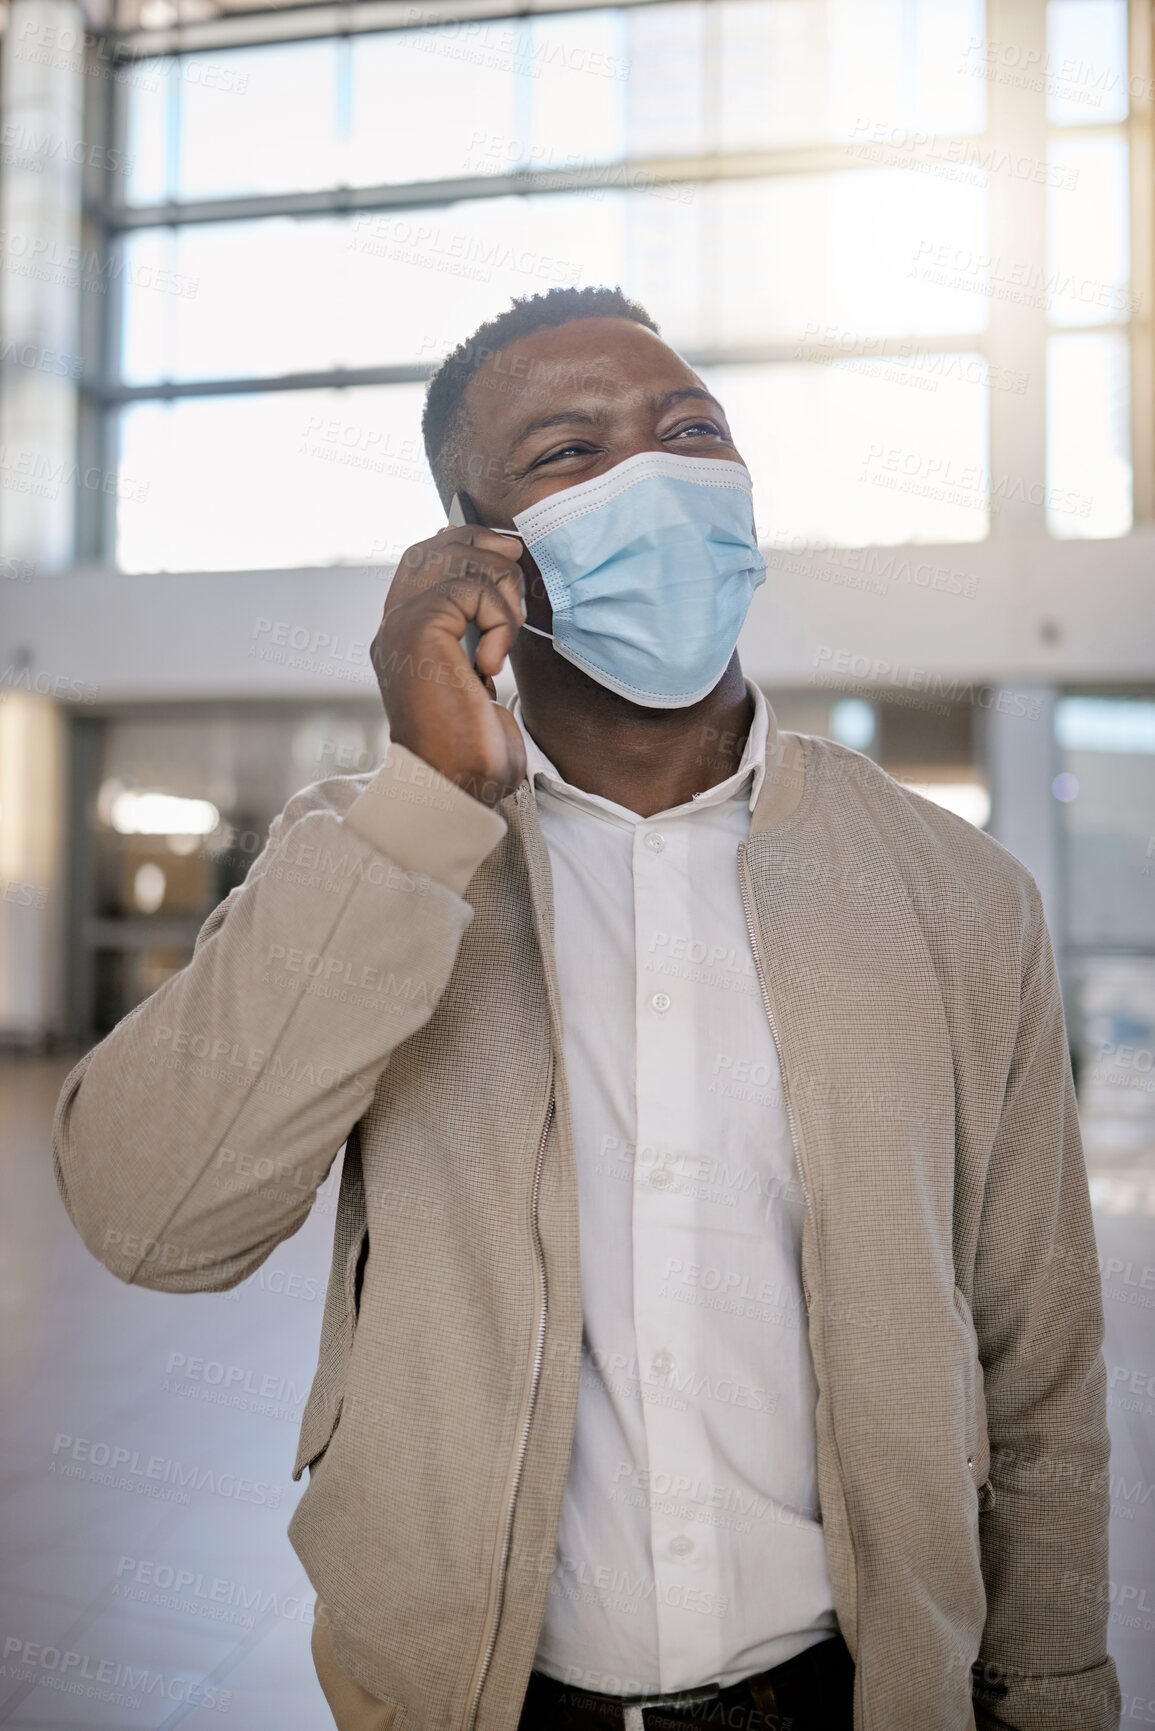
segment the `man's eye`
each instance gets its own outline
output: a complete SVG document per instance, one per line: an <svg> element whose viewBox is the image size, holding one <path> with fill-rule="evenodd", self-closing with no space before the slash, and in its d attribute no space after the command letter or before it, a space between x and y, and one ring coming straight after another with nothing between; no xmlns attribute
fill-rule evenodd
<svg viewBox="0 0 1155 1731"><path fill-rule="evenodd" d="M669 437L675 437L704 433L722 436L720 427L712 421L707 420L694 423L678 428Z"/></svg>
<svg viewBox="0 0 1155 1731"><path fill-rule="evenodd" d="M551 452L535 461L530 468L535 468L567 456L587 454L592 447L579 444L571 444Z"/></svg>

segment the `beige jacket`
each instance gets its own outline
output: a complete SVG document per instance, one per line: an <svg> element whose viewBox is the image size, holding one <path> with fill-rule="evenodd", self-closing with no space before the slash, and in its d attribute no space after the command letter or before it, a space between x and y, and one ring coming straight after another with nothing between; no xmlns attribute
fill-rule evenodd
<svg viewBox="0 0 1155 1731"><path fill-rule="evenodd" d="M574 1424L581 1332L577 1196L553 954L550 868L527 783L495 815L395 746L377 776L328 780L291 799L247 879L205 923L193 961L115 1029L65 1083L56 1126L57 1177L70 1215L91 1251L120 1279L177 1293L223 1289L249 1276L302 1222L340 1146L347 1144L317 1376L305 1413L294 1475L311 1474L289 1534L332 1618L332 1651L350 1677L394 1707L396 1731L514 1731L543 1616ZM1100 1287L1059 992L1038 893L1025 870L988 837L896 784L867 759L822 740L771 729L766 780L737 861L766 1007L778 1048L806 1198L802 1270L816 1377L819 1492L840 1625L857 1663L855 1731L965 1731L973 1708L979 1731L1111 1731L1119 1719L1119 1688L1105 1650L1106 1596L1065 1583L1107 1580L1108 1460Z"/></svg>

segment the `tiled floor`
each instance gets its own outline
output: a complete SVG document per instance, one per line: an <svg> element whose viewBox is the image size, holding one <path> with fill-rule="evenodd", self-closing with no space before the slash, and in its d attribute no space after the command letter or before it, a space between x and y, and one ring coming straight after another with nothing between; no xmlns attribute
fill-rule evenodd
<svg viewBox="0 0 1155 1731"><path fill-rule="evenodd" d="M1155 1723L1155 1121L1123 1117L1085 1124L1085 1140L1103 1283L1112 1456L1111 1471L1110 1648L1116 1659L1124 1696L1122 1724Z"/></svg>
<svg viewBox="0 0 1155 1731"><path fill-rule="evenodd" d="M0 1061L0 1158L5 1179L0 1276L5 1431L0 1484L4 1561L0 1587L0 1726L12 1731L91 1727L106 1731L202 1731L228 1723L242 1731L333 1731L308 1655L311 1592L284 1532L301 1488L289 1482L299 1414L315 1359L332 1230L334 1173L308 1223L243 1289L219 1296L179 1297L123 1287L90 1258L67 1221L53 1182L48 1134L53 1105L68 1064L55 1058ZM1104 1273L1113 1437L1112 1643L1125 1693L1124 1723L1155 1719L1155 1151L1140 1129L1121 1137L1108 1126L1090 1125L1088 1149ZM1094 1591L1097 1585L1071 1581L1071 1592ZM227 1382L230 1406L213 1400Z"/></svg>
<svg viewBox="0 0 1155 1731"><path fill-rule="evenodd" d="M333 1224L333 1174L304 1230L275 1252L258 1277L230 1294L187 1297L126 1288L92 1260L68 1222L55 1187L49 1145L50 1114L69 1062L23 1059L0 1063L0 1150L7 1193L0 1264L5 1444L0 1472L0 1726L16 1731L85 1727L191 1731L231 1725L241 1731L333 1731L308 1653L312 1592L284 1531L303 1487L289 1481L299 1417L314 1365Z"/></svg>

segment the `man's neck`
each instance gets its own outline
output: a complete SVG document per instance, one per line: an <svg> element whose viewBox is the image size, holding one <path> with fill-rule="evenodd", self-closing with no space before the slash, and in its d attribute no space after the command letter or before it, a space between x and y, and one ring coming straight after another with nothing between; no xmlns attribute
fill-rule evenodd
<svg viewBox="0 0 1155 1731"><path fill-rule="evenodd" d="M634 705L605 701L607 694L586 679L580 685L564 680L565 689L537 690L533 681L519 682L521 715L530 735L568 783L646 817L681 805L734 773L740 763L754 712L736 656L719 684L703 701L684 709L642 711Z"/></svg>

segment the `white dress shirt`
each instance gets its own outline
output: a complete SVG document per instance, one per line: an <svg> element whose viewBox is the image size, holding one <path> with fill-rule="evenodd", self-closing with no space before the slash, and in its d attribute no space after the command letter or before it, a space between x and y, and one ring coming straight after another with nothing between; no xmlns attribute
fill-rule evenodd
<svg viewBox="0 0 1155 1731"><path fill-rule="evenodd" d="M556 954L577 1156L584 1326L577 1426L536 1669L582 1688L623 1695L676 1691L715 1681L728 1685L783 1661L837 1629L817 1500L814 1414L816 1394L800 1275L802 1195L781 1091L776 1051L762 1002L740 895L737 857L764 774L768 716L761 692L749 685L756 713L738 771L691 802L648 818L567 784L521 726L553 879Z"/></svg>

